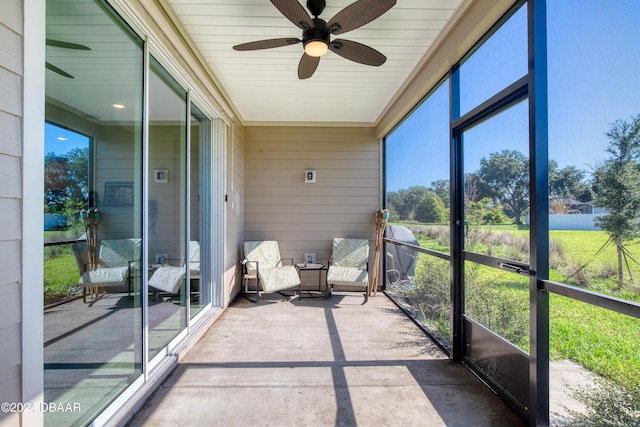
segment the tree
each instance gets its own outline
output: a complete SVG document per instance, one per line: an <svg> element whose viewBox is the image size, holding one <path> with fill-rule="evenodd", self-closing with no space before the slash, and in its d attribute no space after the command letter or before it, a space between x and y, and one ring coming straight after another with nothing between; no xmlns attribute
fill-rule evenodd
<svg viewBox="0 0 640 427"><path fill-rule="evenodd" d="M431 182L431 187L441 200L444 204L445 208L450 208L450 186L449 179L442 179Z"/></svg>
<svg viewBox="0 0 640 427"><path fill-rule="evenodd" d="M568 166L559 170L557 162L553 160L549 160L549 197L552 199L557 199L574 198L582 202L586 202L591 200L591 191L589 185L584 182L585 172L573 166Z"/></svg>
<svg viewBox="0 0 640 427"><path fill-rule="evenodd" d="M45 155L45 173L44 177L45 189L45 211L52 213L61 213L64 209L64 199L68 196L67 179L67 158L64 156L59 156L52 152Z"/></svg>
<svg viewBox="0 0 640 427"><path fill-rule="evenodd" d="M481 183L485 183L489 190L492 198L500 202L505 208L509 210L514 219L516 224L522 224L521 219L523 214L525 214L529 206L529 165L528 158L523 154L514 150L504 150L501 152L491 154L489 159L482 158L480 162L481 166L477 173ZM483 193L480 198L484 197Z"/></svg>
<svg viewBox="0 0 640 427"><path fill-rule="evenodd" d="M435 192L429 191L423 197L415 210L415 220L424 223L442 223L446 221L446 210L443 202Z"/></svg>
<svg viewBox="0 0 640 427"><path fill-rule="evenodd" d="M476 201L469 201L465 203L465 218L471 225L490 224L505 224L509 223L509 218L505 215L504 210L502 205L496 204L489 198L483 198Z"/></svg>
<svg viewBox="0 0 640 427"><path fill-rule="evenodd" d="M389 209L397 212L398 216L400 220L409 220L414 218L414 212L421 200L427 192L431 191L427 187L421 186L413 186L408 189L402 189L397 192L389 192L387 195L387 204Z"/></svg>
<svg viewBox="0 0 640 427"><path fill-rule="evenodd" d="M609 139L609 144L606 151L611 154L610 158L598 164L594 172L595 205L607 209L607 213L596 217L595 224L607 233L616 246L618 262L618 288L622 287L624 275L623 262L627 258L624 242L640 235L640 165L638 161L640 157L640 114L632 118L630 122L618 120L611 124L611 128L606 134Z"/></svg>
<svg viewBox="0 0 640 427"><path fill-rule="evenodd" d="M45 184L45 211L51 213L58 213L75 215L76 207L84 205L88 195L89 185L89 148L76 148L63 155L58 155L52 152L45 155L45 174L44 178ZM66 212L70 210L74 212Z"/></svg>

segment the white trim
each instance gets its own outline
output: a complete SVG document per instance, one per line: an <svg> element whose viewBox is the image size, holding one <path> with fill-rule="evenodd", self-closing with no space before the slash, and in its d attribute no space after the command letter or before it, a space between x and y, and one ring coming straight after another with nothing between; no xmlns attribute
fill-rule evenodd
<svg viewBox="0 0 640 427"><path fill-rule="evenodd" d="M211 276L212 288L211 301L214 307L224 307L227 303L227 295L224 283L226 236L226 204L225 200L226 188L226 153L228 124L221 119L211 120L211 172L210 177L211 205L211 220L212 224L211 237L212 252L211 257Z"/></svg>
<svg viewBox="0 0 640 427"><path fill-rule="evenodd" d="M45 37L46 5L45 0L23 0L23 12L24 36L23 40L22 149L22 252L21 262L22 286L22 362L21 369L22 403L39 405L43 401L44 379L44 357L43 264L44 227L42 197L44 170L44 134L45 112L44 108L45 90ZM22 414L21 425L36 426L43 424L43 414L39 411L26 411Z"/></svg>
<svg viewBox="0 0 640 427"><path fill-rule="evenodd" d="M336 127L359 128L369 128L376 129L376 123L370 122L344 122L300 121L296 122L278 121L270 121L266 122L262 121L246 121L242 123L244 127L321 127Z"/></svg>
<svg viewBox="0 0 640 427"><path fill-rule="evenodd" d="M185 130L186 134L185 161L184 183L185 199L185 230L184 242L186 267L186 274L183 294L185 299L186 313L186 330L190 335L191 329L191 305L190 301L191 295L191 269L189 268L190 262L191 218L191 124L192 111L191 110L191 95L189 90L186 91L186 119Z"/></svg>
<svg viewBox="0 0 640 427"><path fill-rule="evenodd" d="M143 101L142 124L142 171L141 182L143 190L142 205L142 219L141 223L142 227L141 233L142 239L142 265L145 266L148 260L148 235L147 212L149 199L148 195L149 191L148 179L149 169L149 87L150 67L149 52L146 38L143 45ZM142 331L142 374L145 384L149 379L149 370L148 355L149 343L148 306L149 299L148 292L148 274L141 274L141 287ZM141 269L144 272L146 268Z"/></svg>

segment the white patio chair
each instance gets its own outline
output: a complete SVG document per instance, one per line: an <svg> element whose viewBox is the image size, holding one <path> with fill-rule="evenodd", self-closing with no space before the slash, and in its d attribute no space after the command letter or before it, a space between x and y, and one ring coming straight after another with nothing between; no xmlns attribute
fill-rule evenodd
<svg viewBox="0 0 640 427"><path fill-rule="evenodd" d="M180 262L180 266L166 265L161 266L154 271L147 284L160 292L161 291L171 294L178 294L186 275L186 264L183 258ZM190 241L189 248L189 268L191 280L200 279L200 246L198 241Z"/></svg>
<svg viewBox="0 0 640 427"><path fill-rule="evenodd" d="M365 288L365 301L368 301L368 289L369 279L368 272L369 242L365 239L357 239L335 238L333 241L333 249L326 277L327 287L327 297L330 296L334 285L340 285L361 286Z"/></svg>
<svg viewBox="0 0 640 427"><path fill-rule="evenodd" d="M100 245L98 264L97 268L93 269L88 268L82 275L78 284L83 288L83 301L86 302L86 288L94 288L108 287L120 285L127 285L128 295L131 296L132 289L132 279L134 274L139 268L139 262L141 254L141 239L137 238L122 239L103 240Z"/></svg>
<svg viewBox="0 0 640 427"><path fill-rule="evenodd" d="M244 258L242 262L245 270L244 275L244 293L251 293L248 289L248 281L253 279L256 280L256 301L259 301L260 295L260 291L267 293L281 291L287 289L293 288L294 295L301 282L292 258L289 265L283 264L277 241L246 241L243 246L244 252Z"/></svg>

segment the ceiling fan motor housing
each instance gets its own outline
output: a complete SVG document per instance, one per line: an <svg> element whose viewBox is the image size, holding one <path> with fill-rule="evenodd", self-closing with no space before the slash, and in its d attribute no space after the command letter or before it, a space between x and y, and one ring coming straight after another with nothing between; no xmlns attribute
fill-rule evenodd
<svg viewBox="0 0 640 427"><path fill-rule="evenodd" d="M326 1L324 0L307 0L307 8L311 13L314 17L318 17L326 7Z"/></svg>
<svg viewBox="0 0 640 427"><path fill-rule="evenodd" d="M330 34L327 28L326 22L324 20L317 18L313 19L314 27L310 29L304 31L303 36L303 43L305 46L308 42L315 41L322 41L329 45L330 41Z"/></svg>

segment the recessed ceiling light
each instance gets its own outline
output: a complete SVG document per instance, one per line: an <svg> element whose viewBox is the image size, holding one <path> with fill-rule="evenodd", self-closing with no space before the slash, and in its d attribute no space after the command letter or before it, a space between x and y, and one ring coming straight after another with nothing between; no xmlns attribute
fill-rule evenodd
<svg viewBox="0 0 640 427"><path fill-rule="evenodd" d="M120 109L124 109L125 107L124 105L120 104L113 104L112 106L115 108Z"/></svg>
<svg viewBox="0 0 640 427"><path fill-rule="evenodd" d="M62 137L57 137L57 140L61 141L65 141L69 139L68 138Z"/></svg>

